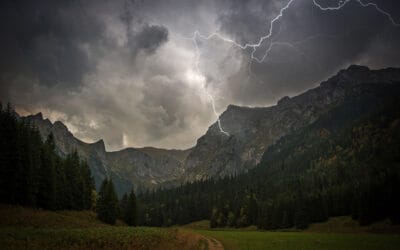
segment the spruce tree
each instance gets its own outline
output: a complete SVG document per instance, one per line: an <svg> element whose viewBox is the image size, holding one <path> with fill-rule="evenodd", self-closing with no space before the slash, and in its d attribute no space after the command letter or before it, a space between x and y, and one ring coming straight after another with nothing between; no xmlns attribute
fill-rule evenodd
<svg viewBox="0 0 400 250"><path fill-rule="evenodd" d="M114 185L111 179L105 179L102 184L100 190L98 200L96 207L97 215L100 220L106 223L111 224L115 224L118 213L118 200L117 195L115 191Z"/></svg>
<svg viewBox="0 0 400 250"><path fill-rule="evenodd" d="M41 155L40 177L39 194L38 192L39 198L39 204L42 208L49 209L56 209L56 173L55 169L56 159L54 138L52 133L50 133L47 138L42 148Z"/></svg>
<svg viewBox="0 0 400 250"><path fill-rule="evenodd" d="M136 197L133 190L132 189L129 195L126 210L125 217L125 221L128 225L132 226L136 226L137 224L137 210Z"/></svg>
<svg viewBox="0 0 400 250"><path fill-rule="evenodd" d="M76 150L72 153L67 155L64 166L66 179L65 192L66 190L66 203L67 209L82 210L83 208L82 184L82 178L80 175L80 160Z"/></svg>
<svg viewBox="0 0 400 250"><path fill-rule="evenodd" d="M129 198L127 193L125 193L120 201L120 206L119 204L120 212L119 216L124 222L125 220L126 215L127 211L128 203L128 198Z"/></svg>
<svg viewBox="0 0 400 250"><path fill-rule="evenodd" d="M80 168L81 175L82 181L81 183L82 187L83 205L83 209L87 209L88 210L92 208L92 199L93 191L95 188L94 180L92 176L91 175L90 169L86 161L81 161Z"/></svg>

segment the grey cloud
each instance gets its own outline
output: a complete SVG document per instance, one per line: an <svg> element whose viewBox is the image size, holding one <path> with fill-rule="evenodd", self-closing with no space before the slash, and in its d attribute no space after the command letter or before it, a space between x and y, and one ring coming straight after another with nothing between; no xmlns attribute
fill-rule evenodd
<svg viewBox="0 0 400 250"><path fill-rule="evenodd" d="M144 24L138 32L129 31L128 36L128 44L129 48L135 56L139 51L143 51L149 54L153 53L163 44L168 41L168 30L166 27L159 25L154 25Z"/></svg>
<svg viewBox="0 0 400 250"><path fill-rule="evenodd" d="M361 8L354 0L338 12L323 12L314 7L311 0L295 0L275 27L271 39L265 41L255 55L260 58L271 41L290 42L295 46L275 45L264 63L251 62L250 50L241 50L216 38L208 40L198 39L200 51L198 64L200 72L196 69L196 51L192 40L188 39L196 30L205 35L218 31L240 43L255 42L269 30L269 23L278 13L288 0L231 0L213 1L164 0L142 1L125 0L107 1L82 0L64 1L6 1L0 3L2 36L0 64L0 101L13 101L19 110L31 113L42 111L45 116L63 121L80 138L87 141L94 141L104 137L108 149L117 149L128 146L150 146L183 148L192 146L216 118L213 112L206 90L215 98L218 112L222 112L228 104L249 105L271 105L284 95L293 95L312 87L341 68L353 63L363 64L372 67L400 66L400 28L394 27L389 20L371 7ZM373 0L383 9L391 13L396 21L400 22L400 2L395 0ZM323 4L334 5L337 1L319 1Z"/></svg>

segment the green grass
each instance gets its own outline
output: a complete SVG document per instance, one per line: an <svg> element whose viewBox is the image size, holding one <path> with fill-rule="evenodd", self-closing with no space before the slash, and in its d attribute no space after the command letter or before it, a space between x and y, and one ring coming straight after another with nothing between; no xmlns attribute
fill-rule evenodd
<svg viewBox="0 0 400 250"><path fill-rule="evenodd" d="M108 227L90 228L78 229L48 229L26 228L0 228L0 246L4 249L152 249L170 243L172 248L174 248L173 244L175 237L175 231L159 228L110 226Z"/></svg>
<svg viewBox="0 0 400 250"><path fill-rule="evenodd" d="M203 230L197 230L195 231L206 236L212 237L222 242L226 249L242 249L247 250L268 249L281 250L288 249L309 250L313 250L317 249L322 250L356 250L354 249L371 250L376 249L383 250L400 249L400 235L368 234L350 234L328 233L294 232L273 232L253 231Z"/></svg>
<svg viewBox="0 0 400 250"><path fill-rule="evenodd" d="M376 249L383 250L400 249L400 237L398 227L390 225L385 221L366 227L361 227L349 217L341 217L333 218L324 223L313 224L306 232L271 232L257 231L255 227L236 229L225 229L209 230L209 221L201 221L192 223L181 228L156 228L142 227L110 226L100 222L93 211L48 211L14 206L0 205L0 249L149 249L177 249L181 250L188 249L209 249L208 241L195 233L202 234L210 239L214 238L220 241L227 250L249 249L253 250L262 249L312 249L331 250L361 249L369 250ZM391 234L374 234L370 232L385 232Z"/></svg>
<svg viewBox="0 0 400 250"><path fill-rule="evenodd" d="M177 235L177 229L117 226L111 226L103 223L96 218L96 214L91 211L49 211L38 209L27 208L16 206L0 205L0 249L109 249L164 249L164 245L171 249L180 249L181 247L176 239Z"/></svg>

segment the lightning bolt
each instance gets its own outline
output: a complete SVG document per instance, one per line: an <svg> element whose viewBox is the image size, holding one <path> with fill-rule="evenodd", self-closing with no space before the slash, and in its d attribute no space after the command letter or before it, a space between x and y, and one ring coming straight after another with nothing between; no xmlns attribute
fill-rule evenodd
<svg viewBox="0 0 400 250"><path fill-rule="evenodd" d="M196 69L199 74L201 74L199 69L200 51L197 41L200 39L205 40L218 39L230 44L242 50L252 49L250 55L251 59L250 64L254 61L258 63L263 63L266 59L274 47L279 45L286 46L296 49L295 44L300 43L315 37L315 35L302 41L292 43L290 42L270 41L268 46L261 57L259 59L255 54L264 41L270 40L274 32L274 26L284 15L285 11L289 9L292 4L295 0L289 0L279 11L279 13L269 22L269 29L267 33L259 38L257 42L241 44L216 32L210 34L206 36L201 34L197 30L194 32L192 37L185 39L192 39L196 52ZM324 7L316 0L312 0L314 6L315 6L322 11L338 11L348 4L349 2L354 1L360 4L360 6L364 8L369 7L373 7L378 12L387 17L394 26L399 27L400 23L396 22L390 13L387 12L380 8L376 3L370 2L365 3L361 0L339 0L337 5ZM229 133L223 130L220 119L215 107L215 101L211 94L204 88L211 101L214 113L217 117L217 121L220 131L229 137Z"/></svg>
<svg viewBox="0 0 400 250"><path fill-rule="evenodd" d="M391 14L383 10L375 3L371 2L365 3L360 0L354 0L355 1L361 5L363 7L371 7L376 8L374 9L387 17L394 26L399 27L400 25L400 23L397 23L393 18ZM324 7L320 5L317 1L318 0L313 0L313 4L323 11L334 11L339 10L343 7L348 3L352 1L352 0L341 0L339 1L337 6L333 6Z"/></svg>
<svg viewBox="0 0 400 250"><path fill-rule="evenodd" d="M229 136L229 133L225 131L222 127L218 112L216 111L215 100L213 96L208 92L206 86L203 86L203 88L206 94L209 98L210 99L213 111L217 118L217 122L220 132L227 136ZM197 30L194 34L195 35L191 38L188 38L192 40L195 47L195 56L196 54L195 63L195 69L197 72L197 73L201 75L201 72L199 68L200 56L200 51L196 38L196 34L198 34Z"/></svg>

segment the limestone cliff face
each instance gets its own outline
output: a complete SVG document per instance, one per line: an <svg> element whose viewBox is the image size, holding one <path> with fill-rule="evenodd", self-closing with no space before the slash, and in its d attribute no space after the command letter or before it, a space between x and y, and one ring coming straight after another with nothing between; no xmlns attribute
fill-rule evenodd
<svg viewBox="0 0 400 250"><path fill-rule="evenodd" d="M295 131L314 122L320 116L342 102L347 97L351 95L362 95L364 91L368 91L368 84L379 84L400 82L400 70L391 68L382 70L370 70L366 67L358 66L351 66L347 69L343 70L323 83L319 86L293 98L285 97L280 100L275 107L255 108L241 107L230 105L220 118L224 130L228 132L230 136L221 133L216 123L209 128L205 135L198 139L197 144L191 151L186 160L185 165L186 172L184 178L185 182L212 177L221 177L245 172L258 164L267 147L275 143L278 139L287 134Z"/></svg>
<svg viewBox="0 0 400 250"><path fill-rule="evenodd" d="M183 174L183 162L189 150L170 150L150 148L135 149L131 148L113 152L106 152L103 140L93 143L85 143L76 138L72 134L63 123L58 121L53 124L48 119L44 119L41 113L22 118L28 120L35 124L44 140L50 132L54 134L56 149L59 155L64 156L76 150L80 156L88 162L98 188L102 181L107 176L113 179L117 191L120 195L128 191L132 188L154 188L161 185L165 186L176 185Z"/></svg>
<svg viewBox="0 0 400 250"><path fill-rule="evenodd" d="M176 156L176 153L182 153L184 158L187 151L156 149L149 150L149 148L128 148L120 151L107 153L107 161L111 168L133 182L134 183L141 183L141 187L150 188L160 186L167 186L179 184L180 179L184 173L183 159Z"/></svg>

